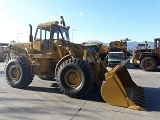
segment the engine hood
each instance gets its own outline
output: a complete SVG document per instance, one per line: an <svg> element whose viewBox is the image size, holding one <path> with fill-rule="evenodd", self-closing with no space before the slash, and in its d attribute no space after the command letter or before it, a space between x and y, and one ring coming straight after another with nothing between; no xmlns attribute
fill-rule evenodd
<svg viewBox="0 0 160 120"><path fill-rule="evenodd" d="M32 43L31 42L28 42L24 43L18 43L10 44L9 47L10 51L13 53L17 54L22 53L26 53L27 52L26 49L30 49Z"/></svg>

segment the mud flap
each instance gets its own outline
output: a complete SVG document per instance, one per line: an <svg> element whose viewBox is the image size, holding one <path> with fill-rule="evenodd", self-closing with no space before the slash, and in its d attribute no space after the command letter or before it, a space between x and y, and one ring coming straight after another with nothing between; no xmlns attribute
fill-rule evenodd
<svg viewBox="0 0 160 120"><path fill-rule="evenodd" d="M106 73L105 74L105 80L101 87L101 95L105 102L106 102L112 105L118 106L125 107L137 110L144 110L145 106L144 96L144 92L142 87L136 85L132 79L128 71L125 67L125 63L126 64L128 60L124 61L120 64L116 66L112 69Z"/></svg>

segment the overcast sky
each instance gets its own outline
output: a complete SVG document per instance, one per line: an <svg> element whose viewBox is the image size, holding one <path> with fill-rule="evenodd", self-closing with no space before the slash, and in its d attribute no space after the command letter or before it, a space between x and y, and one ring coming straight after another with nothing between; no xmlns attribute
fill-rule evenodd
<svg viewBox="0 0 160 120"><path fill-rule="evenodd" d="M34 33L38 23L41 23L55 20L60 21L59 16L63 15L66 21L66 25L70 26L70 38L73 42L77 43L81 43L90 40L97 40L102 42L109 43L110 41L128 38L132 41L151 41L155 38L160 37L160 14L159 16L160 10L159 8L160 4L160 0L0 0L0 27L1 25L0 34L0 42L9 42L12 40L17 40L20 42L29 42L29 24L32 24L34 30L33 31Z"/></svg>

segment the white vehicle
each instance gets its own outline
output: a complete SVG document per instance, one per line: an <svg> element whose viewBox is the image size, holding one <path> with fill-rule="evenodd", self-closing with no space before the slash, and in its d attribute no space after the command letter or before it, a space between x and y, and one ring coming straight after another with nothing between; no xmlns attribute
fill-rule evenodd
<svg viewBox="0 0 160 120"><path fill-rule="evenodd" d="M115 66L124 60L125 60L125 56L123 52L109 52L109 55L107 56L108 58L108 67L114 67Z"/></svg>

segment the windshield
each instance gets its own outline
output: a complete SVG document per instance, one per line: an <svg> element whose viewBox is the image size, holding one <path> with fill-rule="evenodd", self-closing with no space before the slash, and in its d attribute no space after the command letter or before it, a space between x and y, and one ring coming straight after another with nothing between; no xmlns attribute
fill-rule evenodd
<svg viewBox="0 0 160 120"><path fill-rule="evenodd" d="M96 46L86 46L88 50L92 53L94 53L98 51L98 47Z"/></svg>
<svg viewBox="0 0 160 120"><path fill-rule="evenodd" d="M110 53L109 56L110 59L124 59L124 54L122 53Z"/></svg>
<svg viewBox="0 0 160 120"><path fill-rule="evenodd" d="M68 30L63 28L64 27L57 26L53 26L53 32L54 30L53 35L53 39L62 39L67 41L71 41L69 39L69 31Z"/></svg>

